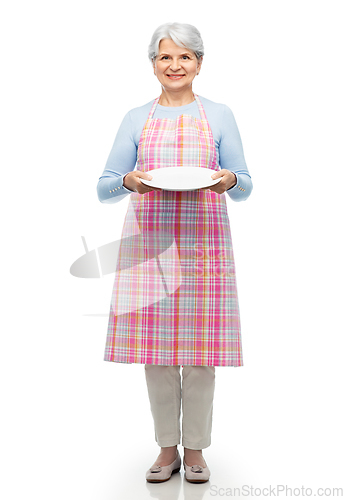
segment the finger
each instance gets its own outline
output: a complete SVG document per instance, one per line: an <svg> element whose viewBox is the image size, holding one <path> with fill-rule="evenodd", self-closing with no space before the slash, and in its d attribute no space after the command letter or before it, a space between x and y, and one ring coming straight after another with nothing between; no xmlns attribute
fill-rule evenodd
<svg viewBox="0 0 344 500"><path fill-rule="evenodd" d="M151 174L145 173L147 172L138 171L137 177L142 178L147 180L151 180L153 178Z"/></svg>
<svg viewBox="0 0 344 500"><path fill-rule="evenodd" d="M137 176L137 189L140 189L141 192L147 192L152 189L152 187L147 185L147 184L142 182L141 179L150 180L145 178L147 177Z"/></svg>
<svg viewBox="0 0 344 500"><path fill-rule="evenodd" d="M211 178L215 179L224 175L223 170L221 170L214 172L211 176Z"/></svg>
<svg viewBox="0 0 344 500"><path fill-rule="evenodd" d="M144 186L146 187L142 189L141 194L147 193L151 191L160 191L163 189L159 188Z"/></svg>

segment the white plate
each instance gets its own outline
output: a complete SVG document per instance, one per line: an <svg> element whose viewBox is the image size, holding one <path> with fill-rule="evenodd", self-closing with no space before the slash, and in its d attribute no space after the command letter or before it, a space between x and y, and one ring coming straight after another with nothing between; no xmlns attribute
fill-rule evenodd
<svg viewBox="0 0 344 500"><path fill-rule="evenodd" d="M215 179L210 178L216 171L212 169L200 167L167 167L163 168L155 169L145 172L153 176L151 180L148 180L141 178L141 182L149 186L160 188L170 191L190 191L211 186L221 181L222 177Z"/></svg>

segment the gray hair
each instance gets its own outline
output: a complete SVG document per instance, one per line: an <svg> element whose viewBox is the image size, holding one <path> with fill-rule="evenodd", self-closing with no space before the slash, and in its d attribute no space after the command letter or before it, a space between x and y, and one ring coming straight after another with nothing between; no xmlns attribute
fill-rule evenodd
<svg viewBox="0 0 344 500"><path fill-rule="evenodd" d="M154 64L156 58L159 53L159 44L162 39L169 39L173 40L175 44L181 47L184 47L194 52L198 61L204 54L204 48L202 39L200 33L197 28L192 25L179 23L175 22L176 23L166 23L159 26L153 34L148 50L148 56L150 61Z"/></svg>

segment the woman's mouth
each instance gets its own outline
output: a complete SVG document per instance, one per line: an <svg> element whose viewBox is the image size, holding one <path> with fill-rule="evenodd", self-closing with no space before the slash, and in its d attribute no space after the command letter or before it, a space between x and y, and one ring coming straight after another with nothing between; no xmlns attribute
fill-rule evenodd
<svg viewBox="0 0 344 500"><path fill-rule="evenodd" d="M168 78L175 80L179 80L180 79L184 76L186 75L171 75L167 74Z"/></svg>

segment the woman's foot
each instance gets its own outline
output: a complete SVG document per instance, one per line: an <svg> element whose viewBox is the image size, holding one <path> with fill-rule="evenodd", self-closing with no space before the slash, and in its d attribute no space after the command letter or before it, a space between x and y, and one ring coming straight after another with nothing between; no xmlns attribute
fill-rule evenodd
<svg viewBox="0 0 344 500"><path fill-rule="evenodd" d="M189 449L184 447L184 459L186 464L190 467L194 465L199 465L202 467L206 467L207 465L202 454L202 450L197 450Z"/></svg>
<svg viewBox="0 0 344 500"><path fill-rule="evenodd" d="M170 447L161 447L161 449L160 453L155 462L154 465L159 465L162 467L170 465L176 459L177 455L177 445Z"/></svg>

